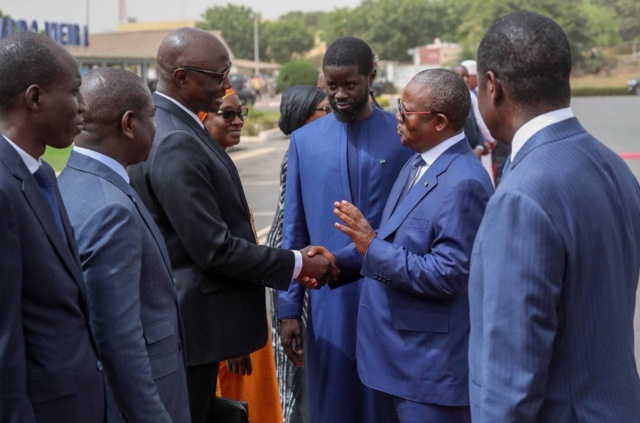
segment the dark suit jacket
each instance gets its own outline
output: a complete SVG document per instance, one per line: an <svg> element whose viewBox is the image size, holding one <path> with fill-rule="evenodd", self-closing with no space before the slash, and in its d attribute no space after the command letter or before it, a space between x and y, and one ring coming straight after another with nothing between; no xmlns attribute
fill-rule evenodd
<svg viewBox="0 0 640 423"><path fill-rule="evenodd" d="M91 321L99 351L104 364L111 396L107 415L108 421L163 422L190 422L184 355L176 290L173 283L170 262L163 239L155 223L131 186L113 170L91 157L72 152L67 165L59 177L60 190L74 228L86 283Z"/></svg>
<svg viewBox="0 0 640 423"><path fill-rule="evenodd" d="M12 146L0 135L0 421L5 422L100 422L104 420L104 380L89 329L84 283L71 228L55 182L55 175L49 165L42 161L54 187L67 239L59 231L50 208L36 181Z"/></svg>
<svg viewBox="0 0 640 423"><path fill-rule="evenodd" d="M622 159L586 132L575 117L546 127L531 137L516 155L495 194L489 202L473 248L469 289L471 328L469 351L471 412L474 422L640 422L640 382L634 357L634 333L633 326L640 262L640 188L637 180Z"/></svg>
<svg viewBox="0 0 640 423"><path fill-rule="evenodd" d="M146 205L165 238L175 275L185 331L187 347L187 364L191 366L215 362L248 354L265 345L267 330L264 286L287 290L294 268L294 255L291 251L257 246L250 220L250 213L236 167L227 154L192 117L166 98L154 94L157 129L152 150L147 161L129 168L132 184Z"/></svg>
<svg viewBox="0 0 640 423"><path fill-rule="evenodd" d="M377 235L366 252L361 271L365 278L361 294L357 333L357 368L363 383L372 388L416 402L452 406L469 405L467 351L469 328L469 312L467 294L470 257L474 239L493 189L490 178L470 148L467 140L463 139L446 150L429 167L403 200L398 203L398 198L408 177L411 159L400 173L386 203Z"/></svg>

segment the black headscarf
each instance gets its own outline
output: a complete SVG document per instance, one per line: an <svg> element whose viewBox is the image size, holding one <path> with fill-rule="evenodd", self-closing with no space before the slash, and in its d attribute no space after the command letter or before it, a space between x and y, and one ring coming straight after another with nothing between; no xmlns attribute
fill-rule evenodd
<svg viewBox="0 0 640 423"><path fill-rule="evenodd" d="M295 130L303 126L308 119L314 114L318 105L326 96L325 92L314 86L301 85L303 86L294 86L287 89L282 93L282 97L280 105L280 112L279 127L284 134L289 135Z"/></svg>

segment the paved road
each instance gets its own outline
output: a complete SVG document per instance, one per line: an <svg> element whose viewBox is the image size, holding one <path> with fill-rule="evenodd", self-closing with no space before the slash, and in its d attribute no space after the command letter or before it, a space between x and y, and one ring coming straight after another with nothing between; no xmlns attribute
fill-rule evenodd
<svg viewBox="0 0 640 423"><path fill-rule="evenodd" d="M280 162L288 146L288 141L274 141L266 143L255 142L240 144L236 150L230 153L232 158L238 167L249 203L253 211L259 237L265 237L271 224L277 202L278 194ZM627 96L629 97L589 98L577 98L572 101L572 107L585 128L618 153L640 153L640 96ZM635 342L636 360L640 364L640 305L636 305ZM640 180L640 159L625 160L636 176ZM636 304L640 304L640 295Z"/></svg>

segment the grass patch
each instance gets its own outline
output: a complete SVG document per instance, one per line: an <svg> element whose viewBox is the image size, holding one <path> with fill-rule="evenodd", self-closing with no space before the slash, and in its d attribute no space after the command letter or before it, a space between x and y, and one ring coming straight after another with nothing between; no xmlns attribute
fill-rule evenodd
<svg viewBox="0 0 640 423"><path fill-rule="evenodd" d="M251 108L242 130L242 135L251 136L257 136L261 131L276 128L278 127L278 121L280 117L280 111L258 111Z"/></svg>
<svg viewBox="0 0 640 423"><path fill-rule="evenodd" d="M50 164L58 174L65 166L68 160L70 153L72 149L72 145L64 149L56 149L51 147L47 147L42 157L46 162Z"/></svg>
<svg viewBox="0 0 640 423"><path fill-rule="evenodd" d="M571 88L572 96L604 96L627 95L627 90L626 81L632 78L631 74L620 74L611 76L601 75L590 75L579 77L571 78Z"/></svg>

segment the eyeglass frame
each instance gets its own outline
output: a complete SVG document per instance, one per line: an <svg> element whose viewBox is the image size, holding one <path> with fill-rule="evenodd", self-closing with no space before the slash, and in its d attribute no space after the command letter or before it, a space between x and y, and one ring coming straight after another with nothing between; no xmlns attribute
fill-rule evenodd
<svg viewBox="0 0 640 423"><path fill-rule="evenodd" d="M407 111L404 108L401 98L397 99L398 112L400 115L403 123L406 123L405 115L414 114L443 114L444 116L448 116L442 112L436 111L417 111L413 112Z"/></svg>
<svg viewBox="0 0 640 423"><path fill-rule="evenodd" d="M178 66L175 70L189 70L209 75L213 76L217 76L220 78L217 84L222 84L229 74L232 68L232 64L231 62L228 68L222 72L217 72L196 67L190 66Z"/></svg>
<svg viewBox="0 0 640 423"><path fill-rule="evenodd" d="M319 107L314 110L317 111L321 111L326 113L324 114L328 114L332 112L332 110L330 106L325 106L323 107Z"/></svg>
<svg viewBox="0 0 640 423"><path fill-rule="evenodd" d="M216 115L220 116L226 122L230 124L234 121L237 116L243 123L249 115L249 109L246 107L242 107L239 112L235 110L225 109L227 110L217 110ZM229 119L224 116L226 114L233 114L233 117Z"/></svg>

